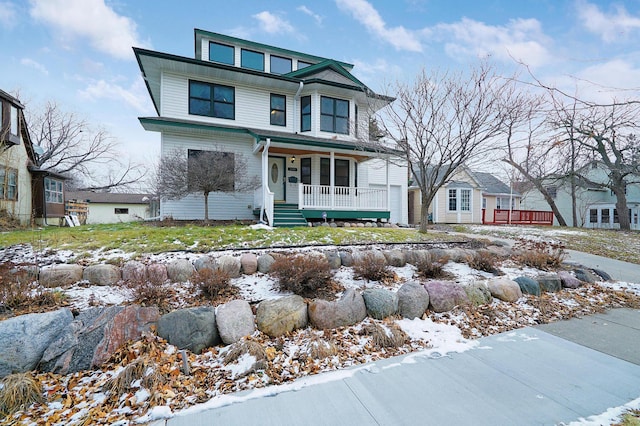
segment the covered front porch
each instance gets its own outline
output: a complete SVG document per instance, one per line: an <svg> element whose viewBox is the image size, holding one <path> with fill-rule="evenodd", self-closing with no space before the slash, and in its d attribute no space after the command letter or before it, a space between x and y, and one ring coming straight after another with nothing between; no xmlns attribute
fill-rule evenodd
<svg viewBox="0 0 640 426"><path fill-rule="evenodd" d="M385 184L369 185L369 172L366 163L374 158L365 152L352 149L345 149L339 146L312 146L300 147L266 138L259 143L253 153L261 155L261 182L254 194L254 211L260 220L272 226L304 226L308 221L327 220L352 220L356 219L389 220L391 215L389 168L388 163L382 172L386 174Z"/></svg>

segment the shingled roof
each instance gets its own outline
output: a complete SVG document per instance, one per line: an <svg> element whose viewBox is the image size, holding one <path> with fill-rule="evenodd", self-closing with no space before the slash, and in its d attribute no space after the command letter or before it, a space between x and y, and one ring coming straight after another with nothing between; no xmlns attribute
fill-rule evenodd
<svg viewBox="0 0 640 426"><path fill-rule="evenodd" d="M65 199L70 200L85 201L90 203L101 204L146 204L151 198L151 194L131 193L114 193L104 192L82 191L67 191L65 194Z"/></svg>
<svg viewBox="0 0 640 426"><path fill-rule="evenodd" d="M490 173L482 172L473 172L473 175L480 185L480 186L484 188L483 193L491 195L508 194L512 193L509 186L504 183ZM521 195L520 193L514 190L512 195Z"/></svg>

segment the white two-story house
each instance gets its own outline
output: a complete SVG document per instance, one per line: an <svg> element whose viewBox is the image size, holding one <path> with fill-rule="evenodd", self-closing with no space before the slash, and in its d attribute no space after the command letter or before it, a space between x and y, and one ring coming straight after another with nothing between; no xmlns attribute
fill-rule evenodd
<svg viewBox="0 0 640 426"><path fill-rule="evenodd" d="M195 59L138 48L134 51L158 116L139 118L144 129L161 133L161 156L180 151L186 156L206 150L224 151L224 161L234 161L236 154L246 159L249 174L257 178L254 190L240 193L216 192L209 195L210 219L261 219L272 225L303 224L308 220L371 219L407 223L407 169L392 158L397 153L368 142L369 115L389 104L394 99L376 94L351 74L352 64L195 29ZM203 195L189 195L179 200L162 200L159 214L177 219L204 219Z"/></svg>

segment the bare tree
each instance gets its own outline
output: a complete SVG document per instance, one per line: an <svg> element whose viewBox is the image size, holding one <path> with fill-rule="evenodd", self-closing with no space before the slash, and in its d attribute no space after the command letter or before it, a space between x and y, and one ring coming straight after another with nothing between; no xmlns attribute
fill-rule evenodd
<svg viewBox="0 0 640 426"><path fill-rule="evenodd" d="M457 170L476 156L493 148L491 142L503 130L504 120L503 108L511 106L501 101L513 82L498 76L489 65L483 63L472 69L468 75L436 72L429 74L424 70L417 76L413 84L395 83L396 101L387 107L380 122L385 134L395 142L396 148L403 153L410 169L411 174L422 193L420 232L426 232L428 223L428 208L440 187L446 184Z"/></svg>
<svg viewBox="0 0 640 426"><path fill-rule="evenodd" d="M207 151L195 150L176 150L162 157L156 172L157 194L162 198L174 200L183 198L189 194L202 194L204 198L204 217L205 223L209 223L209 194L213 192L245 192L255 188L257 184L255 179L249 178L246 158L241 154L221 151L217 147Z"/></svg>
<svg viewBox="0 0 640 426"><path fill-rule="evenodd" d="M58 173L71 175L79 185L78 189L91 190L107 190L136 183L143 177L147 169L139 165L121 161L122 154L118 152L116 140L103 129L95 129L85 120L72 113L64 111L54 102L47 102L43 107L29 110L30 116L28 120L30 133L33 143L41 148L43 152L36 157L36 165L45 170L51 170Z"/></svg>

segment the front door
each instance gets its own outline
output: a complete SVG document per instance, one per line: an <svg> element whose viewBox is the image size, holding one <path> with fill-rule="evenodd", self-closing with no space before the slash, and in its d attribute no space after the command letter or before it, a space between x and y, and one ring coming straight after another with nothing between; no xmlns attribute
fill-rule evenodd
<svg viewBox="0 0 640 426"><path fill-rule="evenodd" d="M269 157L268 170L268 179L270 191L274 193L274 201L285 201L285 158L281 157Z"/></svg>

